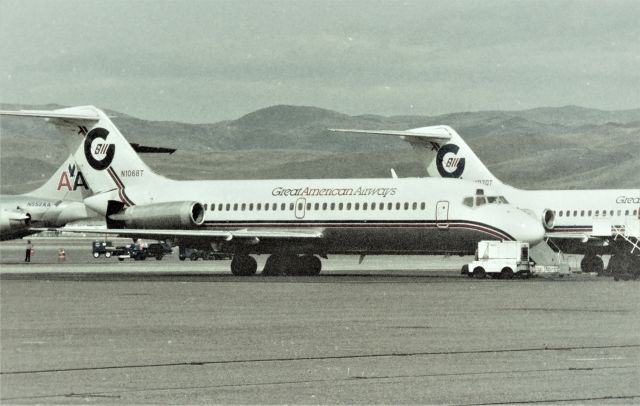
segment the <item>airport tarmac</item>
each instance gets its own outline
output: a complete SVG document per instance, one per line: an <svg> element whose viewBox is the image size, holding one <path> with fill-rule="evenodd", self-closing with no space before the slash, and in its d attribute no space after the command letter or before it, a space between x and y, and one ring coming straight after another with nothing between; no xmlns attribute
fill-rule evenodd
<svg viewBox="0 0 640 406"><path fill-rule="evenodd" d="M640 282L620 282L588 275L524 280L477 280L459 276L459 266L470 258L368 257L360 266L356 257L337 257L325 262L327 272L315 277L233 277L228 270L228 261L178 261L175 255L162 260L128 261L91 257L88 241L34 240L36 252L30 265L21 263L24 241L0 243L0 403L5 404L81 403L116 404L164 403L181 404L223 403L262 404L444 404L475 405L527 403L640 404ZM65 263L58 263L56 252L62 242L67 253Z"/></svg>

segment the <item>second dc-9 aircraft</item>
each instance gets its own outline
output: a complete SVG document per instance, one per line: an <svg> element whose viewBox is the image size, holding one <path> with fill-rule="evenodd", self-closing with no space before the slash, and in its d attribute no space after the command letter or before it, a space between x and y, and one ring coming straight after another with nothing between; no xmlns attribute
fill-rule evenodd
<svg viewBox="0 0 640 406"><path fill-rule="evenodd" d="M142 161L105 113L92 105L48 111L14 111L1 114L46 118L61 130L77 163L95 193L83 201L88 207L105 216L109 233L136 238L166 239L180 245L208 248L233 255L231 270L234 275L250 275L257 271L257 262L253 255L268 254L263 274L319 274L322 266L321 259L331 254L377 255L414 254L473 254L479 240L517 240L536 244L542 240L544 231L540 223L524 212L508 204L504 198L477 184L451 179L416 178L358 179L198 180L177 181L156 174ZM469 201L487 204L462 204Z"/></svg>

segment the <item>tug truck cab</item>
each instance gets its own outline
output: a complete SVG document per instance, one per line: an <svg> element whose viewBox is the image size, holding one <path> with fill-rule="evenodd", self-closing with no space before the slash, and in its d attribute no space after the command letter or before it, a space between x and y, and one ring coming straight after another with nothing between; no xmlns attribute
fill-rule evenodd
<svg viewBox="0 0 640 406"><path fill-rule="evenodd" d="M529 255L529 244L518 241L480 241L477 248L474 261L463 267L462 273L469 276L482 279L489 275L494 278L510 279L516 276L525 278L531 276L531 267Z"/></svg>

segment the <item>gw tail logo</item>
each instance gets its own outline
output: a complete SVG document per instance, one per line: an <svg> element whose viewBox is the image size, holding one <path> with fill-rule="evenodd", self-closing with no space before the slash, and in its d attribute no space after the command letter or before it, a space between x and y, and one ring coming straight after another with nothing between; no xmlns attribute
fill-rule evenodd
<svg viewBox="0 0 640 406"><path fill-rule="evenodd" d="M114 144L99 142L94 143L94 140L99 139L106 141L109 131L103 128L95 128L86 133L86 127L80 127L80 133L85 134L84 150L85 158L91 167L97 170L103 170L109 167L115 155L115 146Z"/></svg>
<svg viewBox="0 0 640 406"><path fill-rule="evenodd" d="M58 192L64 188L65 188L69 191L75 191L79 188L84 188L85 190L89 190L88 185L82 174L82 172L76 169L76 165L72 165L70 164L67 171L62 171L57 187ZM71 179L73 179L73 184L71 180Z"/></svg>
<svg viewBox="0 0 640 406"><path fill-rule="evenodd" d="M437 153L436 162L437 168L440 175L445 178L459 178L463 173L465 166L465 158L456 157L457 152L459 151L459 147L454 144L446 144L439 149ZM455 156L447 156L450 153Z"/></svg>

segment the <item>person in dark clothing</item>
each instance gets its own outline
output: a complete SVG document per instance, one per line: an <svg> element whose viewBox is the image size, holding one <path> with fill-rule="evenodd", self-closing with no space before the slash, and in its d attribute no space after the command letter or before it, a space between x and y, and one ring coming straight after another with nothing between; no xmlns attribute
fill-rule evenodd
<svg viewBox="0 0 640 406"><path fill-rule="evenodd" d="M31 252L33 248L32 244L30 240L27 241L27 242L25 254L25 262L30 262L31 258Z"/></svg>

